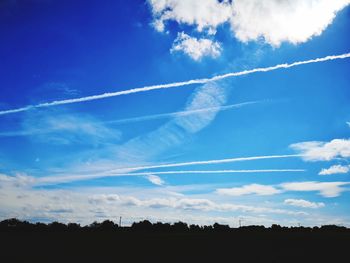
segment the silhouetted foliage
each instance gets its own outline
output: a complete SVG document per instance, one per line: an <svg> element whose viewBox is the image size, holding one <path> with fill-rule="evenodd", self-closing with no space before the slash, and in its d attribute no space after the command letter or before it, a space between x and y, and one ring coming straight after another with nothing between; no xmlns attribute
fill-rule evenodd
<svg viewBox="0 0 350 263"><path fill-rule="evenodd" d="M152 224L149 220L144 220L139 222L135 222L129 227L119 227L117 224L110 220L106 220L102 222L94 222L89 225L83 227L79 224L75 223L70 223L66 224L54 221L48 224L39 222L35 223L31 223L27 221L22 221L15 218L10 219L7 219L0 222L0 230L32 230L39 231L43 230L52 231L68 231L87 230L110 231L126 230L146 232L223 232L230 232L234 231L245 232L322 232L345 232L349 233L350 229L343 226L331 225L324 225L320 227L315 226L313 227L305 227L301 226L297 227L284 227L277 224L274 224L269 228L257 225L245 226L238 228L232 228L228 225L223 225L215 222L213 225L207 225L201 226L193 224L189 225L183 222L176 222L172 224L159 222Z"/></svg>
<svg viewBox="0 0 350 263"><path fill-rule="evenodd" d="M65 224L57 222L47 223L31 223L13 218L0 221L0 236L1 258L3 262L82 262L87 260L99 262L109 262L126 257L128 262L139 261L153 262L158 256L162 261L191 262L209 261L214 262L224 262L229 258L236 262L346 262L342 259L347 257L347 247L350 242L350 229L342 226L330 225L319 227L285 227L275 224L267 228L263 226L246 226L235 228L217 223L213 225L188 225L183 222L177 222L172 224L159 222L153 224L147 220L136 222L129 226L120 227L112 221L94 222L86 226L82 226L76 223ZM165 257L160 257L161 253L165 253ZM114 259L109 261L108 257Z"/></svg>
<svg viewBox="0 0 350 263"><path fill-rule="evenodd" d="M172 230L176 232L184 232L189 230L188 225L186 223L182 222L177 222L172 225Z"/></svg>
<svg viewBox="0 0 350 263"><path fill-rule="evenodd" d="M152 223L150 221L146 220L142 221L141 221L137 223L135 222L133 223L131 228L134 230L141 231L151 231L153 227Z"/></svg>
<svg viewBox="0 0 350 263"><path fill-rule="evenodd" d="M231 228L227 225L223 225L216 223L214 223L213 228L215 231L219 231L223 232L231 230L229 229Z"/></svg>

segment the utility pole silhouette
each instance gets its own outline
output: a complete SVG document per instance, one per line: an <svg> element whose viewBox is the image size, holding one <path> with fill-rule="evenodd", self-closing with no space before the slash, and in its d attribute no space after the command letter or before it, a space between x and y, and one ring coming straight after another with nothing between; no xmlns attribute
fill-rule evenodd
<svg viewBox="0 0 350 263"><path fill-rule="evenodd" d="M122 217L120 215L119 222L119 227L121 227L121 223Z"/></svg>
<svg viewBox="0 0 350 263"><path fill-rule="evenodd" d="M242 221L244 220L240 219L239 220L239 225L240 229L242 225Z"/></svg>

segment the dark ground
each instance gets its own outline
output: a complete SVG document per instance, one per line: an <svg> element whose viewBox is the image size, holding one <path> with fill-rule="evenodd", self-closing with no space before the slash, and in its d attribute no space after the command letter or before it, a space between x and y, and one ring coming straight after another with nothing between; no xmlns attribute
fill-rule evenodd
<svg viewBox="0 0 350 263"><path fill-rule="evenodd" d="M168 225L162 228L150 225L127 228L121 228L116 225L102 226L101 224L93 227L63 227L58 225L49 227L36 227L0 226L1 253L0 262L136 262L201 262L293 262L349 262L350 233L349 229L332 226L314 229L308 228L281 228L277 226L272 228L252 227L233 229L224 226L203 228L187 228L182 225L175 228Z"/></svg>

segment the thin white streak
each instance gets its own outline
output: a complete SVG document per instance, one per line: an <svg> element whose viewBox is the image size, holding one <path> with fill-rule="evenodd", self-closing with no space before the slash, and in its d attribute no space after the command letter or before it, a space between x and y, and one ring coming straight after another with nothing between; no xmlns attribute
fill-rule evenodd
<svg viewBox="0 0 350 263"><path fill-rule="evenodd" d="M41 182L68 182L75 181L90 180L105 177L113 176L136 175L136 173L130 173L138 170L145 170L159 168L179 167L195 165L205 165L227 163L258 160L270 159L289 158L300 157L300 155L274 155L272 156L259 156L251 157L233 158L217 160L201 161L188 162L167 164L163 164L150 166L128 167L111 170L99 173L84 175L78 174L74 175L60 176L53 176L39 178ZM151 172L139 173L137 175L143 175L156 174L160 172ZM305 170L290 169L286 169L285 171L296 172ZM280 171L282 170L275 170L271 169L269 170L260 170L265 172ZM242 173L249 170L236 170ZM250 170L256 173L258 170ZM169 171L169 173L175 173L175 171ZM220 170L220 172L225 173L224 170ZM207 173L214 173L211 171ZM184 172L179 171L183 174Z"/></svg>
<svg viewBox="0 0 350 263"><path fill-rule="evenodd" d="M126 176L130 175L131 176L153 175L157 175L178 174L215 174L236 173L260 173L281 172L304 172L307 170L303 169L263 169L261 170L195 170L171 171L151 172L135 173L117 174L114 175L116 176L122 176L126 175Z"/></svg>
<svg viewBox="0 0 350 263"><path fill-rule="evenodd" d="M303 156L298 154L295 154L291 155L275 155L265 156L243 157L235 158L219 159L215 160L199 161L186 162L178 163L162 164L158 165L146 166L133 167L123 168L122 169L135 170L141 170L159 168L178 167L196 165L202 165L217 164L228 163L246 161L260 160L271 159L292 158L296 157L300 157ZM112 170L109 172L119 172L117 171L121 169L115 169L117 170Z"/></svg>
<svg viewBox="0 0 350 263"><path fill-rule="evenodd" d="M245 106L265 102L263 101L251 101L247 102L223 106L203 108L197 109L195 110L181 111L169 113L159 114L129 118L117 120L113 120L102 122L100 123L104 124L117 124L135 122L152 120L165 118L176 117L188 116L189 115L207 112L218 111L224 111ZM1 132L0 137L8 137L27 136L40 134L44 134L58 131L54 129L49 129L45 130L41 129L32 129L34 130L21 131L17 131Z"/></svg>
<svg viewBox="0 0 350 263"><path fill-rule="evenodd" d="M187 81L170 83L168 84L163 84L148 86L126 90L95 95L78 98L62 100L58 100L50 102L34 105L30 105L22 108L0 111L0 115L3 115L12 113L16 113L29 110L32 108L39 108L50 107L60 105L76 103L101 99L136 93L144 92L161 89L165 89L184 86L198 84L203 84L228 78L240 76L247 75L259 72L266 72L284 68L285 69L298 66L307 64L323 62L332 60L350 58L350 53L346 53L339 55L333 55L304 61L300 61L289 64L286 63L264 68L257 68L238 72L234 72L216 76L209 78L195 79Z"/></svg>
<svg viewBox="0 0 350 263"><path fill-rule="evenodd" d="M176 117L188 116L189 115L207 112L218 111L224 111L229 110L235 108L239 108L243 106L255 104L263 102L264 101L250 101L252 102L247 102L216 107L200 108L201 109L182 111L174 112L170 113L158 114L144 116L129 118L117 120L107 121L103 123L110 124L116 124L134 122L153 120L158 119Z"/></svg>
<svg viewBox="0 0 350 263"><path fill-rule="evenodd" d="M56 183L61 183L65 182L85 180L102 178L103 177L115 177L134 176L138 176L161 175L184 174L223 174L246 173L274 173L281 172L279 173L290 172L304 172L307 170L301 169L264 169L260 170L199 170L169 171L151 172L129 173L108 173L103 174L87 175L60 177L43 177L36 180L37 184Z"/></svg>

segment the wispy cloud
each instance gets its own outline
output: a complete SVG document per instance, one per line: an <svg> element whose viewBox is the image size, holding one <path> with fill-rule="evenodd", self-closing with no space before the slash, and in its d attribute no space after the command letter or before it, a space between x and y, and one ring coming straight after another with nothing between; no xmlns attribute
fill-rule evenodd
<svg viewBox="0 0 350 263"><path fill-rule="evenodd" d="M111 140L119 140L121 135L120 131L109 128L98 120L88 115L69 113L50 112L46 111L44 112L38 111L40 112L32 112L24 118L21 130L17 131L0 132L0 137L30 136L34 139L55 144L62 144L81 143L96 144L110 141Z"/></svg>
<svg viewBox="0 0 350 263"><path fill-rule="evenodd" d="M322 202L313 202L301 199L288 199L284 200L284 202L285 204L297 207L308 208L321 208L325 206L326 205Z"/></svg>
<svg viewBox="0 0 350 263"><path fill-rule="evenodd" d="M320 58L313 59L302 61L298 61L293 63L287 64L279 64L274 66L241 71L239 72L233 72L221 75L218 75L210 78L194 79L186 81L155 85L114 92L100 94L72 99L60 100L33 105L29 105L21 108L5 110L0 111L0 115L22 112L37 108L43 108L61 105L90 101L103 99L113 97L144 92L161 89L166 89L185 86L197 84L205 84L207 83L225 79L235 77L247 75L259 72L267 72L279 69L285 69L307 64L324 62L333 60L349 58L350 57L350 53L346 53L339 55L332 55Z"/></svg>
<svg viewBox="0 0 350 263"><path fill-rule="evenodd" d="M282 193L288 191L294 191L305 192L314 191L319 192L320 195L327 198L340 196L339 195L348 189L342 187L350 184L350 182L324 182L306 181L304 182L296 182L284 183L277 185L267 185L253 184L245 185L240 187L226 188L220 188L216 190L216 193L224 195L238 196L255 194L256 195L273 195Z"/></svg>
<svg viewBox="0 0 350 263"><path fill-rule="evenodd" d="M150 175L146 175L145 178L153 184L160 186L165 184L165 183L160 177L153 174L148 174Z"/></svg>
<svg viewBox="0 0 350 263"><path fill-rule="evenodd" d="M235 196L249 195L253 194L258 195L274 195L282 192L278 189L273 186L269 185L251 184L248 185L245 185L241 187L225 188L221 188L216 190L216 193L224 195Z"/></svg>
<svg viewBox="0 0 350 263"><path fill-rule="evenodd" d="M350 183L350 182L320 182L310 181L308 182L294 182L281 184L282 189L286 190L287 191L299 191L303 192L308 191L317 191L318 193L324 197L336 197L338 196L343 192L347 190L341 186L349 185Z"/></svg>
<svg viewBox="0 0 350 263"><path fill-rule="evenodd" d="M319 175L323 175L340 174L345 174L350 172L350 165L345 165L347 166L341 165L334 165L328 168L322 169L319 173Z"/></svg>

